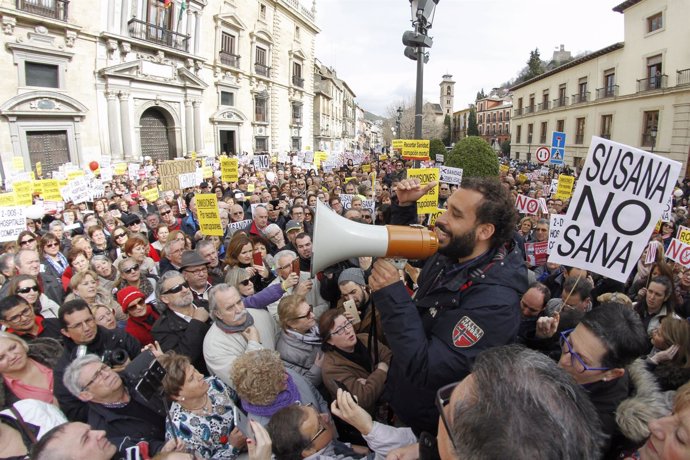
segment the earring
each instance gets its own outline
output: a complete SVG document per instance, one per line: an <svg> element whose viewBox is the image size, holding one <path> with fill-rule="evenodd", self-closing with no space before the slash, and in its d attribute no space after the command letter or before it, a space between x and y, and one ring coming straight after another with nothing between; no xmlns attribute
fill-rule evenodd
<svg viewBox="0 0 690 460"><path fill-rule="evenodd" d="M180 401L184 401L186 399L184 397L180 397L179 399Z"/></svg>

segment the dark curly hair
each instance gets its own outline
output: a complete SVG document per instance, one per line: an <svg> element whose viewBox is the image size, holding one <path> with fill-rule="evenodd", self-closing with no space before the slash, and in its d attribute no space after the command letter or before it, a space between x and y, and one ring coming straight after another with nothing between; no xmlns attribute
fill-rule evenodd
<svg viewBox="0 0 690 460"><path fill-rule="evenodd" d="M499 247L512 240L518 217L511 195L505 189L497 178L463 178L460 188L476 191L484 196L475 211L477 225L485 223L493 224L495 229L491 241L492 248Z"/></svg>

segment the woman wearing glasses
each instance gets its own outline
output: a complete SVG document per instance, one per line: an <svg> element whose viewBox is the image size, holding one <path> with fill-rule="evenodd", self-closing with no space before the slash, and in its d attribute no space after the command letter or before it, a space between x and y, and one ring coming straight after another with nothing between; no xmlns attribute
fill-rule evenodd
<svg viewBox="0 0 690 460"><path fill-rule="evenodd" d="M355 334L352 321L336 310L327 310L319 320L319 328L324 356L322 367L322 376L324 384L333 398L336 396L338 387L341 384L351 393L358 398L358 404L372 414L383 391L391 358L391 351L378 341L368 349L369 334Z"/></svg>
<svg viewBox="0 0 690 460"><path fill-rule="evenodd" d="M632 310L618 303L606 303L586 313L576 328L560 332L561 353L559 364L576 382L585 388L599 416L604 434L608 437L603 450L604 458L614 458L617 453L638 446L649 434L648 430L642 429L650 420L663 414L666 410L661 393L641 361L633 362L646 351L648 342L647 335L639 318ZM632 393L635 397L628 399Z"/></svg>
<svg viewBox="0 0 690 460"><path fill-rule="evenodd" d="M117 290L121 290L127 287L134 287L144 294L146 303L151 303L156 308L156 302L155 291L157 282L155 278L147 276L141 272L139 264L133 258L129 258L122 261L119 266L119 275L114 285Z"/></svg>
<svg viewBox="0 0 690 460"><path fill-rule="evenodd" d="M21 274L12 277L9 283L9 287L8 294L18 296L25 300L32 308L36 314L39 314L45 318L58 318L59 305L44 294L35 276Z"/></svg>
<svg viewBox="0 0 690 460"><path fill-rule="evenodd" d="M56 235L48 231L41 239L40 251L46 271L49 275L60 278L69 264L66 257L61 252L62 249L60 241Z"/></svg>
<svg viewBox="0 0 690 460"><path fill-rule="evenodd" d="M115 261L123 257L124 251L124 247L129 237L129 231L126 227L122 226L117 226L112 230L111 236L113 244L115 250L114 252L116 257Z"/></svg>
<svg viewBox="0 0 690 460"><path fill-rule="evenodd" d="M151 332L153 325L160 315L152 309L151 305L146 303L144 294L135 287L129 286L118 291L117 295L117 299L124 313L128 314L127 322L125 327L125 331L134 337L144 346L154 343L155 339L152 337Z"/></svg>
<svg viewBox="0 0 690 460"><path fill-rule="evenodd" d="M146 275L158 276L158 269L153 259L148 256L150 249L150 244L139 234L136 235L131 236L124 245L124 257L128 259L132 259L139 265L139 269ZM121 261L115 263L116 267L123 262Z"/></svg>
<svg viewBox="0 0 690 460"><path fill-rule="evenodd" d="M281 330L276 349L280 354L285 366L299 373L317 388L322 384L321 367L323 360L323 355L320 351L322 343L313 308L306 301L304 296L294 294L283 297L278 305L278 314Z"/></svg>
<svg viewBox="0 0 690 460"><path fill-rule="evenodd" d="M38 236L34 233L28 230L25 230L20 233L17 239L17 244L20 249L26 249L37 250L38 246Z"/></svg>

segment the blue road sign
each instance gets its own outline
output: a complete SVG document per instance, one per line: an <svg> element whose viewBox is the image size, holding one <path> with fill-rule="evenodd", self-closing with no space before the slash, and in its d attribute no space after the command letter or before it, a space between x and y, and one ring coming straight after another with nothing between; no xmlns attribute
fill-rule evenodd
<svg viewBox="0 0 690 460"><path fill-rule="evenodd" d="M566 134L563 132L554 131L552 135L552 145L550 159L550 163L553 164L562 165L564 162L565 150Z"/></svg>

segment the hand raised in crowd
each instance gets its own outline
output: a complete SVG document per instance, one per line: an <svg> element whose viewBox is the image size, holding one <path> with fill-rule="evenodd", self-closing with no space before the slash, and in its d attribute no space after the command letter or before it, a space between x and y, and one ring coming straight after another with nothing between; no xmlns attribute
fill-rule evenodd
<svg viewBox="0 0 690 460"><path fill-rule="evenodd" d="M373 258L371 257L358 257L358 259L359 267L363 270L368 270L371 266L373 262Z"/></svg>
<svg viewBox="0 0 690 460"><path fill-rule="evenodd" d="M268 278L269 274L269 271L266 266L262 265L254 265L253 267L255 270L257 274L258 272L263 279Z"/></svg>
<svg viewBox="0 0 690 460"><path fill-rule="evenodd" d="M396 194L400 206L408 206L413 204L430 190L438 184L438 181L433 181L424 186L420 185L419 179L415 178L408 179L405 179L399 182L396 190Z"/></svg>
<svg viewBox="0 0 690 460"><path fill-rule="evenodd" d="M264 427L259 423L253 420L249 421L254 437L247 439L248 455L250 460L271 460L272 456L272 442L268 433Z"/></svg>
<svg viewBox="0 0 690 460"><path fill-rule="evenodd" d="M294 273L290 273L286 279L283 283L284 290L287 290L287 288L293 287L297 285L299 282L299 277L298 275Z"/></svg>
<svg viewBox="0 0 690 460"><path fill-rule="evenodd" d="M261 340L259 331L254 326L250 326L243 331L241 333L247 341L252 341L260 343Z"/></svg>
<svg viewBox="0 0 690 460"><path fill-rule="evenodd" d="M660 351L655 354L649 359L652 363L656 364L660 364L662 362L668 361L672 359L676 355L679 350L679 346L677 344L671 346L665 350Z"/></svg>
<svg viewBox="0 0 690 460"><path fill-rule="evenodd" d="M209 318L209 314L207 310L204 308L196 308L192 314L192 318L202 322L206 322Z"/></svg>
<svg viewBox="0 0 690 460"><path fill-rule="evenodd" d="M384 259L379 259L374 263L372 272L369 278L369 285L372 291L377 291L400 281L400 274L396 267L388 261Z"/></svg>
<svg viewBox="0 0 690 460"><path fill-rule="evenodd" d="M358 430L361 434L366 435L370 433L373 427L373 421L371 415L365 410L357 404L350 393L338 388L336 398L331 405L331 410L332 414L338 417Z"/></svg>
<svg viewBox="0 0 690 460"><path fill-rule="evenodd" d="M293 293L296 294L304 296L308 294L311 290L313 288L313 284L312 280L308 279L298 283ZM290 274L296 276L298 275L292 274Z"/></svg>
<svg viewBox="0 0 690 460"><path fill-rule="evenodd" d="M154 341L153 343L147 345L142 348L141 352L148 350L154 355L154 357L158 358L164 354L162 350L158 341Z"/></svg>
<svg viewBox="0 0 690 460"><path fill-rule="evenodd" d="M556 332L558 328L560 317L559 313L557 313L552 317L541 317L537 320L535 336L538 338L549 338L553 336Z"/></svg>

